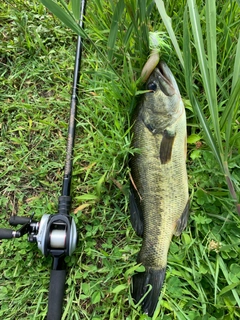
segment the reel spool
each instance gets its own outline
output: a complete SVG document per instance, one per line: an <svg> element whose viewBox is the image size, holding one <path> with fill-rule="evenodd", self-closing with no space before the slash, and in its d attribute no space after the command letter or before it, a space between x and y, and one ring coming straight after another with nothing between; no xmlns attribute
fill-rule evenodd
<svg viewBox="0 0 240 320"><path fill-rule="evenodd" d="M67 216L59 215L53 216L55 215L44 214L41 219L38 233L36 237L36 242L37 240L39 250L46 256L50 253L54 255L52 250L61 252L60 251L66 255L71 255L76 248L77 238L77 233L75 221L71 217Z"/></svg>

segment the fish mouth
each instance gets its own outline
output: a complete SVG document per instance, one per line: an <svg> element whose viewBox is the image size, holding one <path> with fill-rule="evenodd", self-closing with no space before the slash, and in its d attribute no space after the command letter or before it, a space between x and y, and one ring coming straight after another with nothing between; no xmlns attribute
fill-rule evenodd
<svg viewBox="0 0 240 320"><path fill-rule="evenodd" d="M171 71L167 65L164 61L160 61L155 70L158 81L159 86L162 92L167 96L171 96L177 93L178 94L180 95L178 87L175 79Z"/></svg>

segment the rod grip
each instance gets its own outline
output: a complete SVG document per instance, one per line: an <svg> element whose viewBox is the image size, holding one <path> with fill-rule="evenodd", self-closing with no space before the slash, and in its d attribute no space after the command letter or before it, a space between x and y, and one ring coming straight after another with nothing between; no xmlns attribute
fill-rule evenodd
<svg viewBox="0 0 240 320"><path fill-rule="evenodd" d="M47 320L61 320L62 310L63 301L65 285L66 274L66 270L51 270L50 279L49 294L48 305L48 309Z"/></svg>
<svg viewBox="0 0 240 320"><path fill-rule="evenodd" d="M10 229L1 228L0 231L0 239L9 239L13 238L13 231Z"/></svg>
<svg viewBox="0 0 240 320"><path fill-rule="evenodd" d="M26 217L12 216L11 216L9 220L9 224L13 226L20 225L18 224L22 225L26 224L30 222L31 218Z"/></svg>

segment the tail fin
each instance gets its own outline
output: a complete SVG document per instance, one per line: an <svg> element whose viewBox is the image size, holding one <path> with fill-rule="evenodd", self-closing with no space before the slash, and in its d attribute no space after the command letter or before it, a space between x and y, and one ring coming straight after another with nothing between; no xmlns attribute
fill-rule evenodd
<svg viewBox="0 0 240 320"><path fill-rule="evenodd" d="M161 291L165 277L166 266L165 268L160 269L146 268L146 271L138 273L133 276L133 284L132 297L137 304L146 293L149 289L149 285L151 285L152 289L147 295L142 302L142 309L144 313L148 314L148 316L152 317L156 308Z"/></svg>

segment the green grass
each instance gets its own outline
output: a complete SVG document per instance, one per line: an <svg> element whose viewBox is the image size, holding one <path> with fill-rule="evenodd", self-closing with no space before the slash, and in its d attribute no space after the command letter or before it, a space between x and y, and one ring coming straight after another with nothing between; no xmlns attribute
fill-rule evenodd
<svg viewBox="0 0 240 320"><path fill-rule="evenodd" d="M240 225L236 207L240 197L239 90L239 49L240 10L238 1L218 1L215 9L214 1L209 1L207 6L198 1L195 9L193 1L169 1L166 5L166 13L161 9L162 21L156 5L150 1L89 1L87 8L80 91L80 103L78 109L72 192L73 196L72 213L77 225L79 239L75 253L67 258L68 274L63 319L142 319L149 319L135 308L130 297L130 279L136 268L136 257L142 241L136 236L129 221L128 198L128 157L133 151L130 146L129 122L132 110L136 104L137 83L143 66L148 56L148 31L168 31L171 50L162 49L162 58L167 62L176 78L187 110L188 134L188 158L187 163L191 201L191 215L187 229L179 238L174 237L169 254L169 262L162 297L153 319L212 319L236 319L240 317L240 269L239 265ZM76 32L82 32L72 18L77 16L77 1L73 1L73 14L70 5L61 17L73 30L69 29L36 0L30 1L16 0L3 2L1 13L0 77L1 81L0 92L1 105L0 120L1 135L0 144L0 183L1 227L8 227L7 220L11 214L30 215L33 211L38 220L45 213L56 213L57 201L61 191L76 40ZM35 245L28 243L25 238L12 241L1 240L0 317L7 320L24 319L44 319L47 312L47 299L51 258L44 258ZM216 13L216 27L212 18Z"/></svg>

